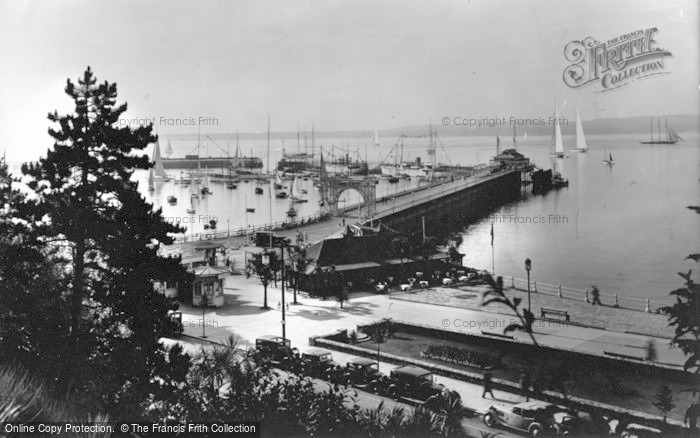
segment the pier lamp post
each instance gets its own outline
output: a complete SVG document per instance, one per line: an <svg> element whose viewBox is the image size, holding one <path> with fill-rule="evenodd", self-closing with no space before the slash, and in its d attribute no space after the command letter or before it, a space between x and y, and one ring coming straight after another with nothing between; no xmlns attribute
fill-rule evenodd
<svg viewBox="0 0 700 438"><path fill-rule="evenodd" d="M207 305L207 294L208 290L202 284L202 295L201 299L202 311L202 329L203 333L201 337L204 339L208 338L207 337L205 333L205 313Z"/></svg>
<svg viewBox="0 0 700 438"><path fill-rule="evenodd" d="M530 281L531 261L528 257L525 261L525 268L527 272L527 282L528 302L528 310L530 313L531 309L531 299L530 294L531 296L530 287Z"/></svg>

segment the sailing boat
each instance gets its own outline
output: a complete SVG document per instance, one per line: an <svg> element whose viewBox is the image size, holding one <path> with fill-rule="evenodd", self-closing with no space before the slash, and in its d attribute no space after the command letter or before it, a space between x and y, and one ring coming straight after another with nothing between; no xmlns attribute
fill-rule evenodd
<svg viewBox="0 0 700 438"><path fill-rule="evenodd" d="M168 181L170 177L165 170L163 166L161 154L160 149L159 142L157 139L154 146L154 164L153 168L154 172L154 179L163 180Z"/></svg>
<svg viewBox="0 0 700 438"><path fill-rule="evenodd" d="M563 141L562 143L561 131L559 123L559 114L555 103L555 123L550 146L551 150L550 154L560 158L564 156Z"/></svg>
<svg viewBox="0 0 700 438"><path fill-rule="evenodd" d="M297 216L297 211L293 208L293 203L298 202L297 200L300 199L294 196L296 188L297 179L296 177L291 187L290 205L288 211L287 209L286 215L291 218L293 218Z"/></svg>
<svg viewBox="0 0 700 438"><path fill-rule="evenodd" d="M202 195L210 194L212 193L209 188L210 182L209 174L208 173L208 169L205 169L205 173L202 182L201 190L200 191Z"/></svg>
<svg viewBox="0 0 700 438"><path fill-rule="evenodd" d="M193 198L199 198L199 183L194 178L191 185L190 186L190 197Z"/></svg>
<svg viewBox="0 0 700 438"><path fill-rule="evenodd" d="M153 191L155 190L154 177L154 170L152 167L149 172L148 181L148 190L152 192Z"/></svg>
<svg viewBox="0 0 700 438"><path fill-rule="evenodd" d="M375 146L380 146L378 136L377 130L375 129L374 133L374 137L373 142Z"/></svg>
<svg viewBox="0 0 700 438"><path fill-rule="evenodd" d="M660 117L657 121L657 126L658 136L657 140L654 140L653 135L653 118L650 118L650 141L646 142L639 142L642 144L674 144L678 142L683 140L673 129L668 127L667 118L665 122L666 132L666 140L662 141L661 138L660 121Z"/></svg>
<svg viewBox="0 0 700 438"><path fill-rule="evenodd" d="M609 166L613 166L615 164L612 156L606 149L604 157L603 162L607 163ZM607 158L605 157L607 154Z"/></svg>
<svg viewBox="0 0 700 438"><path fill-rule="evenodd" d="M290 200L294 203L300 203L307 202L307 199L302 198L299 196L301 193L301 188L300 183L301 183L298 177L295 177L295 178L291 186Z"/></svg>
<svg viewBox="0 0 700 438"><path fill-rule="evenodd" d="M169 158L173 153L173 151L170 140L168 138L168 141L166 149L166 154Z"/></svg>
<svg viewBox="0 0 700 438"><path fill-rule="evenodd" d="M190 214L195 214L196 211L193 204L194 204L194 201L192 197L190 198L191 202L191 208L187 209L187 213Z"/></svg>
<svg viewBox="0 0 700 438"><path fill-rule="evenodd" d="M282 189L283 187L282 179L281 178L278 172L275 172L275 181L273 184L273 188L277 190Z"/></svg>
<svg viewBox="0 0 700 438"><path fill-rule="evenodd" d="M575 144L575 148L570 149L573 151L584 153L588 150L580 117L579 112L577 107L576 110L576 123Z"/></svg>

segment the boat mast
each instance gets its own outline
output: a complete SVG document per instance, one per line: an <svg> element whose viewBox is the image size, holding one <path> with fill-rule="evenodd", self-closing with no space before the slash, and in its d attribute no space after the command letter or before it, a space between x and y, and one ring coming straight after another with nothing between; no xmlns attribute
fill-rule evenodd
<svg viewBox="0 0 700 438"><path fill-rule="evenodd" d="M650 142L653 142L653 116L650 116Z"/></svg>
<svg viewBox="0 0 700 438"><path fill-rule="evenodd" d="M668 125L667 118L665 118L665 122L666 136L666 140L667 142L670 141L670 138L668 130Z"/></svg>
<svg viewBox="0 0 700 438"><path fill-rule="evenodd" d="M300 137L299 128L299 124L298 122L297 133L297 145L298 153L300 153Z"/></svg>
<svg viewBox="0 0 700 438"><path fill-rule="evenodd" d="M314 127L314 123L312 120L312 128L311 143L312 153L311 151L312 157L312 161L313 163L313 158L315 154L315 144L314 142L315 138Z"/></svg>
<svg viewBox="0 0 700 438"><path fill-rule="evenodd" d="M657 120L658 141L660 142L661 141L660 130L660 116Z"/></svg>
<svg viewBox="0 0 700 438"><path fill-rule="evenodd" d="M267 140L267 168L268 174L270 171L269 163L270 153L270 114L268 114L268 121Z"/></svg>

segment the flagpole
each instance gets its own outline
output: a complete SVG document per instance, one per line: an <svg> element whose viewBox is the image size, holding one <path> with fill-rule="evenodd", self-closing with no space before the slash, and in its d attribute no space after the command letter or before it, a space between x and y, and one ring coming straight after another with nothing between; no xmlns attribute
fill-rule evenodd
<svg viewBox="0 0 700 438"><path fill-rule="evenodd" d="M492 273L495 277L495 260L494 241L494 225L492 221L491 228L491 236L492 256Z"/></svg>

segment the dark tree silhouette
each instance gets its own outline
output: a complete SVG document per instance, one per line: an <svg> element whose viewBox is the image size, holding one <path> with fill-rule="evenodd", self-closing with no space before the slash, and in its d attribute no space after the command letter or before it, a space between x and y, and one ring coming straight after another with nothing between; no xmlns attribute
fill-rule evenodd
<svg viewBox="0 0 700 438"><path fill-rule="evenodd" d="M68 295L71 352L67 353L65 385L79 396L97 395L108 403L120 402L120 412L127 412L127 397L122 391L146 391L152 380L153 363L164 349L157 339L168 334L167 312L172 306L170 300L154 291L153 281L184 279L184 269L176 258L161 258L157 246L174 242L170 235L184 230L164 220L160 211L145 201L132 177L135 170L148 170L153 164L141 152L157 139L152 133L152 126L142 126L136 129L120 126L118 122L127 109L126 104L116 105L117 85L106 82L98 84L89 66L76 85L69 78L64 92L74 101L74 113L61 116L56 112L48 114L49 120L57 125L56 129L50 128L49 133L56 141L41 161L23 165L24 180L36 198L18 208L20 216L27 221L35 237L57 252L66 265L69 277Z"/></svg>

